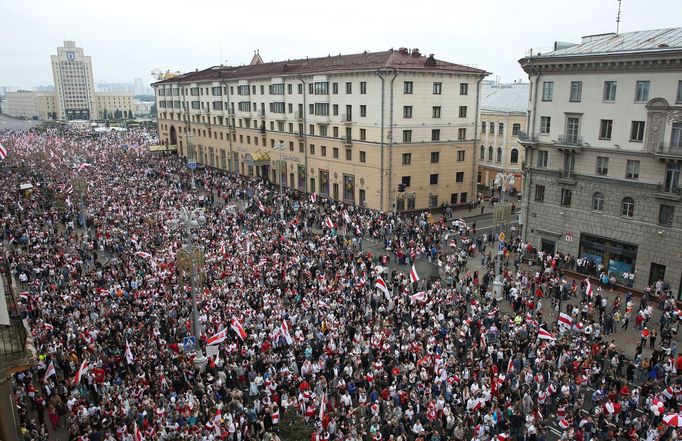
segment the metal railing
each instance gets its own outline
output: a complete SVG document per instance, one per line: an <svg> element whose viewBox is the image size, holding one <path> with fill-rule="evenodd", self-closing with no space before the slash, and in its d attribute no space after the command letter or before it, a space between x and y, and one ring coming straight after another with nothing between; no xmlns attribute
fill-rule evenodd
<svg viewBox="0 0 682 441"><path fill-rule="evenodd" d="M538 141L537 140L537 135L533 134L531 134L521 131L519 131L518 136L519 141L534 142Z"/></svg>
<svg viewBox="0 0 682 441"><path fill-rule="evenodd" d="M10 325L0 325L0 361L6 362L11 361L24 356L27 337L26 329L20 316L15 302L11 287L5 278L4 274L0 274L4 288L4 299L0 300L6 302L7 307L10 319Z"/></svg>
<svg viewBox="0 0 682 441"><path fill-rule="evenodd" d="M682 155L682 145L679 145L679 143L659 142L658 153L665 154Z"/></svg>
<svg viewBox="0 0 682 441"><path fill-rule="evenodd" d="M568 134L566 135L562 134L558 136L558 143L560 144L571 145L582 145L583 141L582 136L572 134Z"/></svg>

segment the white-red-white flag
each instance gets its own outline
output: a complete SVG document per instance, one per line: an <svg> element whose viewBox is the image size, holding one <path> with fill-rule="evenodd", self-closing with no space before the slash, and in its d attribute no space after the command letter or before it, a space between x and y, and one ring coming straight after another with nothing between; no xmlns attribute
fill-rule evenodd
<svg viewBox="0 0 682 441"><path fill-rule="evenodd" d="M571 329L573 326L574 321L573 320L571 316L565 313L561 312L559 315L558 322L560 327L565 328Z"/></svg>
<svg viewBox="0 0 682 441"><path fill-rule="evenodd" d="M425 301L426 299L426 293L423 291L421 291L414 294L410 295L410 300L413 302L418 302Z"/></svg>
<svg viewBox="0 0 682 441"><path fill-rule="evenodd" d="M134 441L144 441L144 438L136 422L134 422Z"/></svg>
<svg viewBox="0 0 682 441"><path fill-rule="evenodd" d="M591 298L593 295L593 291L589 278L587 278L585 279L586 283L586 293L589 298Z"/></svg>
<svg viewBox="0 0 682 441"><path fill-rule="evenodd" d="M384 293L387 298L389 297L389 291L387 286L385 282L381 276L378 276L375 286L375 287L379 289Z"/></svg>
<svg viewBox="0 0 682 441"><path fill-rule="evenodd" d="M272 424L278 424L280 418L279 409L278 409L274 411L271 416Z"/></svg>
<svg viewBox="0 0 682 441"><path fill-rule="evenodd" d="M243 341L247 338L247 334L239 320L236 318L232 318L231 323L231 329L233 329L239 338Z"/></svg>
<svg viewBox="0 0 682 441"><path fill-rule="evenodd" d="M328 215L325 220L325 225L330 229L332 229L334 227L333 223Z"/></svg>
<svg viewBox="0 0 682 441"><path fill-rule="evenodd" d="M89 367L89 364L87 360L84 360L81 364L75 376L74 380L74 384L79 384L81 380L83 374L86 373Z"/></svg>
<svg viewBox="0 0 682 441"><path fill-rule="evenodd" d="M351 222L351 219L348 213L349 212L344 211L343 214L344 221L348 224L352 223Z"/></svg>
<svg viewBox="0 0 682 441"><path fill-rule="evenodd" d="M66 203L69 208L73 207L72 206L71 199L70 201L70 196L67 196L65 200Z"/></svg>
<svg viewBox="0 0 682 441"><path fill-rule="evenodd" d="M264 206L260 200L258 200L258 206L259 210L263 212L265 211L265 207Z"/></svg>
<svg viewBox="0 0 682 441"><path fill-rule="evenodd" d="M213 345L218 344L226 340L227 338L227 332L228 330L229 329L225 328L220 331L214 335L208 338L206 344L209 345Z"/></svg>
<svg viewBox="0 0 682 441"><path fill-rule="evenodd" d="M147 259L152 257L152 254L145 252L139 251L135 253L138 256L142 258Z"/></svg>
<svg viewBox="0 0 682 441"><path fill-rule="evenodd" d="M222 242L220 247L219 252L222 256L223 255L226 253L226 250L224 242Z"/></svg>
<svg viewBox="0 0 682 441"><path fill-rule="evenodd" d="M547 331L539 327L538 332L538 338L553 341L557 340L556 339L556 337Z"/></svg>
<svg viewBox="0 0 682 441"><path fill-rule="evenodd" d="M312 192L314 193L310 194L310 200L313 204L316 203L317 197L316 192Z"/></svg>
<svg viewBox="0 0 682 441"><path fill-rule="evenodd" d="M284 319L280 328L281 333L285 336L286 341L289 345L293 344L293 339L290 334L288 325L285 319Z"/></svg>
<svg viewBox="0 0 682 441"><path fill-rule="evenodd" d="M420 280L415 266L414 263L410 271L410 279L412 283L414 283Z"/></svg>
<svg viewBox="0 0 682 441"><path fill-rule="evenodd" d="M126 346L125 353L126 359L128 364L133 364L135 363L133 354L131 348L127 339L126 340Z"/></svg>
<svg viewBox="0 0 682 441"><path fill-rule="evenodd" d="M322 394L322 396L320 400L320 408L319 417L321 421L325 418L324 417L326 410L327 402L327 398L326 394Z"/></svg>
<svg viewBox="0 0 682 441"><path fill-rule="evenodd" d="M7 151L4 146L0 143L0 159L3 160L7 157Z"/></svg>
<svg viewBox="0 0 682 441"><path fill-rule="evenodd" d="M46 382L48 378L54 375L56 376L56 369L55 369L53 361L50 361L50 362L44 376L44 382Z"/></svg>
<svg viewBox="0 0 682 441"><path fill-rule="evenodd" d="M79 164L77 168L77 172L81 172L84 168L91 166L91 164L87 163L84 162L84 163Z"/></svg>

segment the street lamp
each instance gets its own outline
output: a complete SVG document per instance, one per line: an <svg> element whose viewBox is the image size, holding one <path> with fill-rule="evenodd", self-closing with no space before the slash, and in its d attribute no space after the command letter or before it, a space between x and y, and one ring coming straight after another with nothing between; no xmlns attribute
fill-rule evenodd
<svg viewBox="0 0 682 441"><path fill-rule="evenodd" d="M199 343L201 335L201 328L196 297L198 291L203 284L203 277L202 272L205 256L203 247L192 244L192 231L207 222L202 210L197 210L191 211L183 207L170 222L171 227L175 229L183 228L185 236L185 242L182 248L178 253L178 266L181 276L181 285L184 290L184 279L189 276L192 296L192 308L194 335L197 346L197 354L195 357L195 363L196 367L203 371L207 363L207 359L204 355Z"/></svg>
<svg viewBox="0 0 682 441"><path fill-rule="evenodd" d="M284 202L282 194L283 194L283 185L282 180L283 176L282 165L283 152L285 148L284 142L281 141L274 144L273 148L279 151L280 157L277 163L277 167L279 172L279 181L280 203L280 218L284 221Z"/></svg>
<svg viewBox="0 0 682 441"><path fill-rule="evenodd" d="M187 139L188 153L188 160L187 162L190 169L191 179L191 188L196 190L196 185L194 177L194 170L196 167L196 160L194 156L194 147L192 143L192 135L189 131L189 128L186 135Z"/></svg>
<svg viewBox="0 0 682 441"><path fill-rule="evenodd" d="M510 214L511 206L507 201L507 196L509 188L514 185L515 181L514 174L501 172L496 175L494 182L496 187L501 189L499 203L494 206L493 217L494 221L498 227L499 233L498 237L499 243L495 266L495 279L493 285L493 292L497 301L503 300L503 284L501 280L501 260L503 252L502 242L505 238L506 222Z"/></svg>

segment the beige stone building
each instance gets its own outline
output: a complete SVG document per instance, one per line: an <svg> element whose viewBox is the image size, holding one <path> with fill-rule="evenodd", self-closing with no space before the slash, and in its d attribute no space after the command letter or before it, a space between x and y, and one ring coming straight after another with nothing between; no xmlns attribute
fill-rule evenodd
<svg viewBox="0 0 682 441"><path fill-rule="evenodd" d="M94 118L98 115L97 101L95 97L95 88L91 57L84 55L83 49L76 46L74 41L64 41L63 46L57 48L57 55L50 56L58 107L57 118L70 120L75 119L86 120Z"/></svg>
<svg viewBox="0 0 682 441"><path fill-rule="evenodd" d="M3 110L4 113L12 116L24 118L46 120L55 119L58 112L55 93L47 92L37 92L22 91L18 92L6 93L6 101Z"/></svg>
<svg viewBox="0 0 682 441"><path fill-rule="evenodd" d="M513 174L515 179L514 189L520 193L523 188L523 173L522 166L524 159L524 150L518 143L519 133L526 131L527 115L527 109L529 97L529 83L512 83L508 84L490 83L484 81L481 87L480 142L477 153L478 165L478 172L477 181L479 188L488 190L494 187L493 182L498 173Z"/></svg>
<svg viewBox="0 0 682 441"><path fill-rule="evenodd" d="M203 164L269 180L306 193L313 193L353 204L384 210L417 210L449 204L467 204L475 192L475 152L480 81L487 75L486 71L439 60L403 48L399 50L263 63L257 54L249 65L237 67L215 67L185 74L155 83L160 140L176 147L179 154Z"/></svg>

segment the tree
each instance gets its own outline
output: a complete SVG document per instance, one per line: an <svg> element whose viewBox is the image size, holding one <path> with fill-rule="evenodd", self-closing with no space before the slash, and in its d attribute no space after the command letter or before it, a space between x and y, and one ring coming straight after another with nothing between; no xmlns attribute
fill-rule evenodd
<svg viewBox="0 0 682 441"><path fill-rule="evenodd" d="M116 110L114 113L114 119L121 119L123 115L123 114L120 110Z"/></svg>
<svg viewBox="0 0 682 441"><path fill-rule="evenodd" d="M134 114L132 109L128 111L128 117L130 118L134 118Z"/></svg>
<svg viewBox="0 0 682 441"><path fill-rule="evenodd" d="M102 113L102 118L103 120L107 120L108 118L108 113L106 109L104 109Z"/></svg>
<svg viewBox="0 0 682 441"><path fill-rule="evenodd" d="M152 116L156 116L157 112L157 106L155 102L150 108L150 115Z"/></svg>

